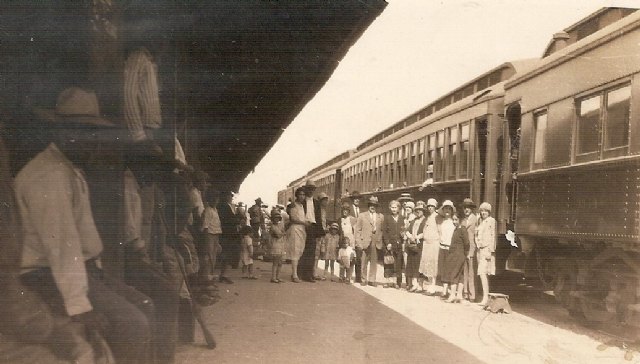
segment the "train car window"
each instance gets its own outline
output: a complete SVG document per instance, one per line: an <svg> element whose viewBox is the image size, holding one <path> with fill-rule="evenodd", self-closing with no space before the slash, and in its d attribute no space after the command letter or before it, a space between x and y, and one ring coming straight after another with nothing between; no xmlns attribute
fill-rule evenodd
<svg viewBox="0 0 640 364"><path fill-rule="evenodd" d="M436 181L440 181L444 180L444 142L445 136L444 131L437 132L437 141L436 156L435 167Z"/></svg>
<svg viewBox="0 0 640 364"><path fill-rule="evenodd" d="M453 180L456 178L456 173L458 145L458 126L453 127L449 128L449 145L448 156L447 163L448 161L447 171L448 179Z"/></svg>
<svg viewBox="0 0 640 364"><path fill-rule="evenodd" d="M580 101L578 107L578 117L577 144L577 154L581 155L599 151L600 119L601 95L597 95Z"/></svg>
<svg viewBox="0 0 640 364"><path fill-rule="evenodd" d="M631 89L629 85L610 91L606 94L607 100L605 135L605 141L604 143L605 149L611 149L626 146L628 145L629 133L630 99Z"/></svg>
<svg viewBox="0 0 640 364"><path fill-rule="evenodd" d="M470 128L469 122L461 125L460 149L459 154L460 174L460 178L468 178L468 160L470 144L469 140Z"/></svg>
<svg viewBox="0 0 640 364"><path fill-rule="evenodd" d="M534 115L535 130L534 141L534 168L541 168L544 162L545 154L545 140L547 125L547 113L543 112Z"/></svg>
<svg viewBox="0 0 640 364"><path fill-rule="evenodd" d="M418 159L421 166L425 165L424 164L424 139L420 139L418 143Z"/></svg>
<svg viewBox="0 0 640 364"><path fill-rule="evenodd" d="M435 159L436 155L435 156L436 144L436 135L432 133L429 137L429 142L428 146L429 150L428 155L428 162L431 164L435 163Z"/></svg>

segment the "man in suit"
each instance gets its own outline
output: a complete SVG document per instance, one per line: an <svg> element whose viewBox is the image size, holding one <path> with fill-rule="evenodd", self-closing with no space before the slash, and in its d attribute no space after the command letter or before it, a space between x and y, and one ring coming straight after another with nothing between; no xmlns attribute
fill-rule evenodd
<svg viewBox="0 0 640 364"><path fill-rule="evenodd" d="M377 197L371 196L368 202L368 211L360 214L357 219L355 230L356 247L358 247L362 250L361 265L361 270L362 280L361 285L365 286L367 283L372 286L377 286L376 280L377 266L377 251L383 249L382 241L384 216L376 211L379 205ZM370 268L367 266L371 264Z"/></svg>
<svg viewBox="0 0 640 364"><path fill-rule="evenodd" d="M314 181L308 180L304 187L306 195L306 199L303 206L308 224L306 228L306 240L304 250L298 264L298 276L303 280L311 283L315 283L315 255L317 240L324 232L321 221L322 214L319 201L313 197L316 187Z"/></svg>
<svg viewBox="0 0 640 364"><path fill-rule="evenodd" d="M360 214L360 205L359 207L361 197L358 191L353 191L350 196L351 200L351 204L347 206L350 210L350 215L357 219ZM362 273L361 261L362 257L362 249L356 246L355 251L356 249L355 274L355 283L361 283L362 281L361 273Z"/></svg>
<svg viewBox="0 0 640 364"><path fill-rule="evenodd" d="M239 259L239 255L240 240L238 224L238 218L235 213L235 208L232 206L233 192L229 191L222 195L223 201L218 204L217 208L221 224L222 232L220 239L222 250L219 259L221 268L219 280L221 282L232 284L232 280L226 276L226 267L235 265Z"/></svg>
<svg viewBox="0 0 640 364"><path fill-rule="evenodd" d="M394 268L397 283L396 288L401 288L402 280L402 274L404 265L403 246L403 240L402 236L405 230L405 219L400 213L401 205L398 200L392 200L389 204L390 213L384 220L382 232L383 244L392 251L395 259Z"/></svg>

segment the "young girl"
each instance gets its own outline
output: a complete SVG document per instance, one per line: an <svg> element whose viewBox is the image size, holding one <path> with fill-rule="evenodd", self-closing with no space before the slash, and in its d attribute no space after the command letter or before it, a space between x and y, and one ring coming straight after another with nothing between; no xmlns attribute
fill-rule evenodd
<svg viewBox="0 0 640 364"><path fill-rule="evenodd" d="M331 276L330 278L333 282L334 270L334 264L337 257L336 255L338 248L340 238L339 231L339 225L336 223L331 223L329 230L329 234L325 235L322 239L321 243L324 248L324 257L325 265L322 280L327 279L325 278L330 266L331 272Z"/></svg>
<svg viewBox="0 0 640 364"><path fill-rule="evenodd" d="M270 249L270 253L272 260L272 275L271 282L274 283L283 283L279 278L280 271L282 264L282 259L284 254L285 236L285 231L283 219L279 210L274 208L271 213L271 226L269 231L271 248Z"/></svg>
<svg viewBox="0 0 640 364"><path fill-rule="evenodd" d="M241 258L243 278L248 279L258 279L253 274L253 258L252 260L253 252L253 229L249 226L243 226L240 231L242 237L241 246Z"/></svg>
<svg viewBox="0 0 640 364"><path fill-rule="evenodd" d="M340 266L340 280L347 284L351 284L351 278L353 274L353 266L352 262L355 260L356 256L355 251L351 245L349 238L345 236L342 239L339 251L338 252L338 259Z"/></svg>

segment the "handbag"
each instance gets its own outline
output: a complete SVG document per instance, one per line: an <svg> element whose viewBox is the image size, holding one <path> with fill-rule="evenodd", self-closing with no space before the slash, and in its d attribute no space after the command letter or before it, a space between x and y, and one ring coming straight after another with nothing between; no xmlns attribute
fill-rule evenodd
<svg viewBox="0 0 640 364"><path fill-rule="evenodd" d="M419 248L417 243L413 242L409 242L408 244L407 242L406 248L407 252L411 254L415 254L419 253Z"/></svg>
<svg viewBox="0 0 640 364"><path fill-rule="evenodd" d="M395 263L395 259L393 255L389 254L388 255L384 255L383 260L383 261L385 265L389 264L393 264Z"/></svg>

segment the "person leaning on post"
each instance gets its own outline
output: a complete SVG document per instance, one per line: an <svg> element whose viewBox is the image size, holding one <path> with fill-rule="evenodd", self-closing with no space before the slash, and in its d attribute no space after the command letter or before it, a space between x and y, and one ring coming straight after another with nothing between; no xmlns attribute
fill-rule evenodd
<svg viewBox="0 0 640 364"><path fill-rule="evenodd" d="M101 268L100 256L103 246L94 221L90 201L90 192L82 170L93 158L108 134L106 129L114 129L114 124L100 117L100 112L96 95L92 92L75 87L63 91L58 97L55 110L37 109L36 114L53 131L50 144L23 167L16 177L15 184L17 204L21 219L24 242L21 263L21 282L41 295L54 314L62 316L84 325L88 334L101 332L107 340L115 357L119 362L138 363L148 362L150 335L149 312L153 313L153 304L149 298L105 274Z"/></svg>

